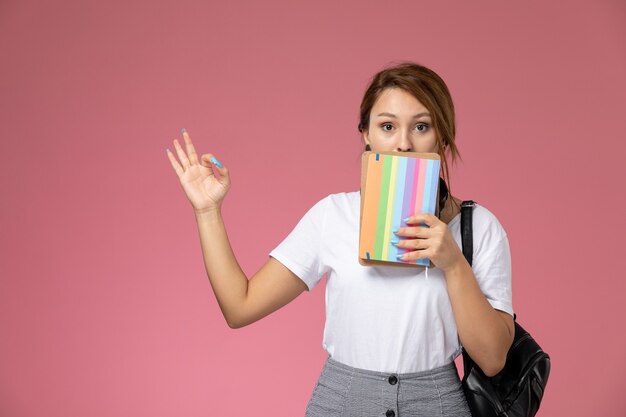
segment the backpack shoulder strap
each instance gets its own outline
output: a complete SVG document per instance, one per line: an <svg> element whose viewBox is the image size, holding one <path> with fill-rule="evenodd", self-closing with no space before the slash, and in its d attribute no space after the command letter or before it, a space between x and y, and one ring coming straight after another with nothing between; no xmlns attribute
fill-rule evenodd
<svg viewBox="0 0 626 417"><path fill-rule="evenodd" d="M472 215L475 204L474 200L464 200L461 205L461 219L462 251L470 266L472 265L473 251L473 236ZM516 313L514 313L513 321L516 321Z"/></svg>
<svg viewBox="0 0 626 417"><path fill-rule="evenodd" d="M462 251L470 266L472 265L473 250L472 217L474 202L473 200L466 200L461 203L461 231ZM464 348L462 350L464 374L464 380L466 380L476 365Z"/></svg>
<svg viewBox="0 0 626 417"><path fill-rule="evenodd" d="M472 216L473 210L475 203L473 200L464 200L461 205L461 225L462 249L463 253L467 260L470 265L472 265L473 247L472 220Z"/></svg>

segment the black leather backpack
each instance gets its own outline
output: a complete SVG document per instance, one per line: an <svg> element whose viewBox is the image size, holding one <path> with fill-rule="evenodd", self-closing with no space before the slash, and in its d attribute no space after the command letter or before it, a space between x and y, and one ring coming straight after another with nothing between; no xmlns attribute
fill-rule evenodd
<svg viewBox="0 0 626 417"><path fill-rule="evenodd" d="M464 392L473 417L534 417L539 408L550 372L550 357L541 348L528 332L517 323L515 313L515 337L507 356L504 368L497 374L492 377L487 377L463 349L463 361L464 375L462 382ZM461 204L461 227L463 252L469 264L472 264L473 245L472 230L472 213L475 202L468 199Z"/></svg>

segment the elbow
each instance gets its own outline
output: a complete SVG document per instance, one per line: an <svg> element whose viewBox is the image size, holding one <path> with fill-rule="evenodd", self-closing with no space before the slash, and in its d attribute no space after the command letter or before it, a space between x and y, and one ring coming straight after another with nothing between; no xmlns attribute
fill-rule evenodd
<svg viewBox="0 0 626 417"><path fill-rule="evenodd" d="M225 317L228 326L232 329L238 329L244 327L245 327L246 324L239 318L233 317Z"/></svg>
<svg viewBox="0 0 626 417"><path fill-rule="evenodd" d="M246 326L251 324L250 315L245 312L245 306L241 305L228 311L228 314L224 314L224 317L228 325L231 329L238 329Z"/></svg>
<svg viewBox="0 0 626 417"><path fill-rule="evenodd" d="M492 377L500 373L504 369L508 355L509 350L512 344L513 339L511 336L504 346L500 346L499 351L493 353L490 357L491 360L486 364L484 369L482 368L484 374L488 377Z"/></svg>
<svg viewBox="0 0 626 417"><path fill-rule="evenodd" d="M500 358L498 362L494 362L490 364L484 368L480 368L487 377L492 377L500 373L504 368L506 361L506 357L502 358Z"/></svg>
<svg viewBox="0 0 626 417"><path fill-rule="evenodd" d="M233 320L226 320L228 325L231 329L238 329L246 326L244 325L241 321Z"/></svg>
<svg viewBox="0 0 626 417"><path fill-rule="evenodd" d="M234 317L232 317L226 318L227 323L230 328L233 329L237 329L245 327L251 324L256 320L251 319L251 317L241 314L238 315Z"/></svg>
<svg viewBox="0 0 626 417"><path fill-rule="evenodd" d="M504 369L506 362L507 352L498 352L492 351L474 359L476 366L479 367L483 374L488 377L492 377L500 373Z"/></svg>
<svg viewBox="0 0 626 417"><path fill-rule="evenodd" d="M488 377L492 377L498 374L504 368L502 367L495 367L493 368L488 368L483 370L483 373Z"/></svg>

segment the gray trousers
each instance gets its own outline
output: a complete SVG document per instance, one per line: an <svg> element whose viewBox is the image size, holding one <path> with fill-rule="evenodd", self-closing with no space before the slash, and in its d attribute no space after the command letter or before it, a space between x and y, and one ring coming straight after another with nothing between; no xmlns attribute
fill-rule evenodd
<svg viewBox="0 0 626 417"><path fill-rule="evenodd" d="M326 360L306 408L305 417L471 417L456 366L454 362L426 371L411 373L386 373L352 367L334 360L329 354Z"/></svg>

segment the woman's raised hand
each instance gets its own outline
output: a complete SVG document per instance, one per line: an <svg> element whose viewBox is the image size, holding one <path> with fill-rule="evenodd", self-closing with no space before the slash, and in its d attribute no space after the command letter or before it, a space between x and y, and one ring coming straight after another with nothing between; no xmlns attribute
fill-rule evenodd
<svg viewBox="0 0 626 417"><path fill-rule="evenodd" d="M230 178L228 169L222 166L211 153L203 154L199 159L197 155L188 133L183 128L183 136L185 143L187 153L185 153L177 139L173 140L174 146L181 163L177 161L172 152L167 149L167 155L177 175L184 190L196 213L202 213L217 209L221 206L224 198L230 187ZM214 164L220 176L219 180L214 174L211 165Z"/></svg>

